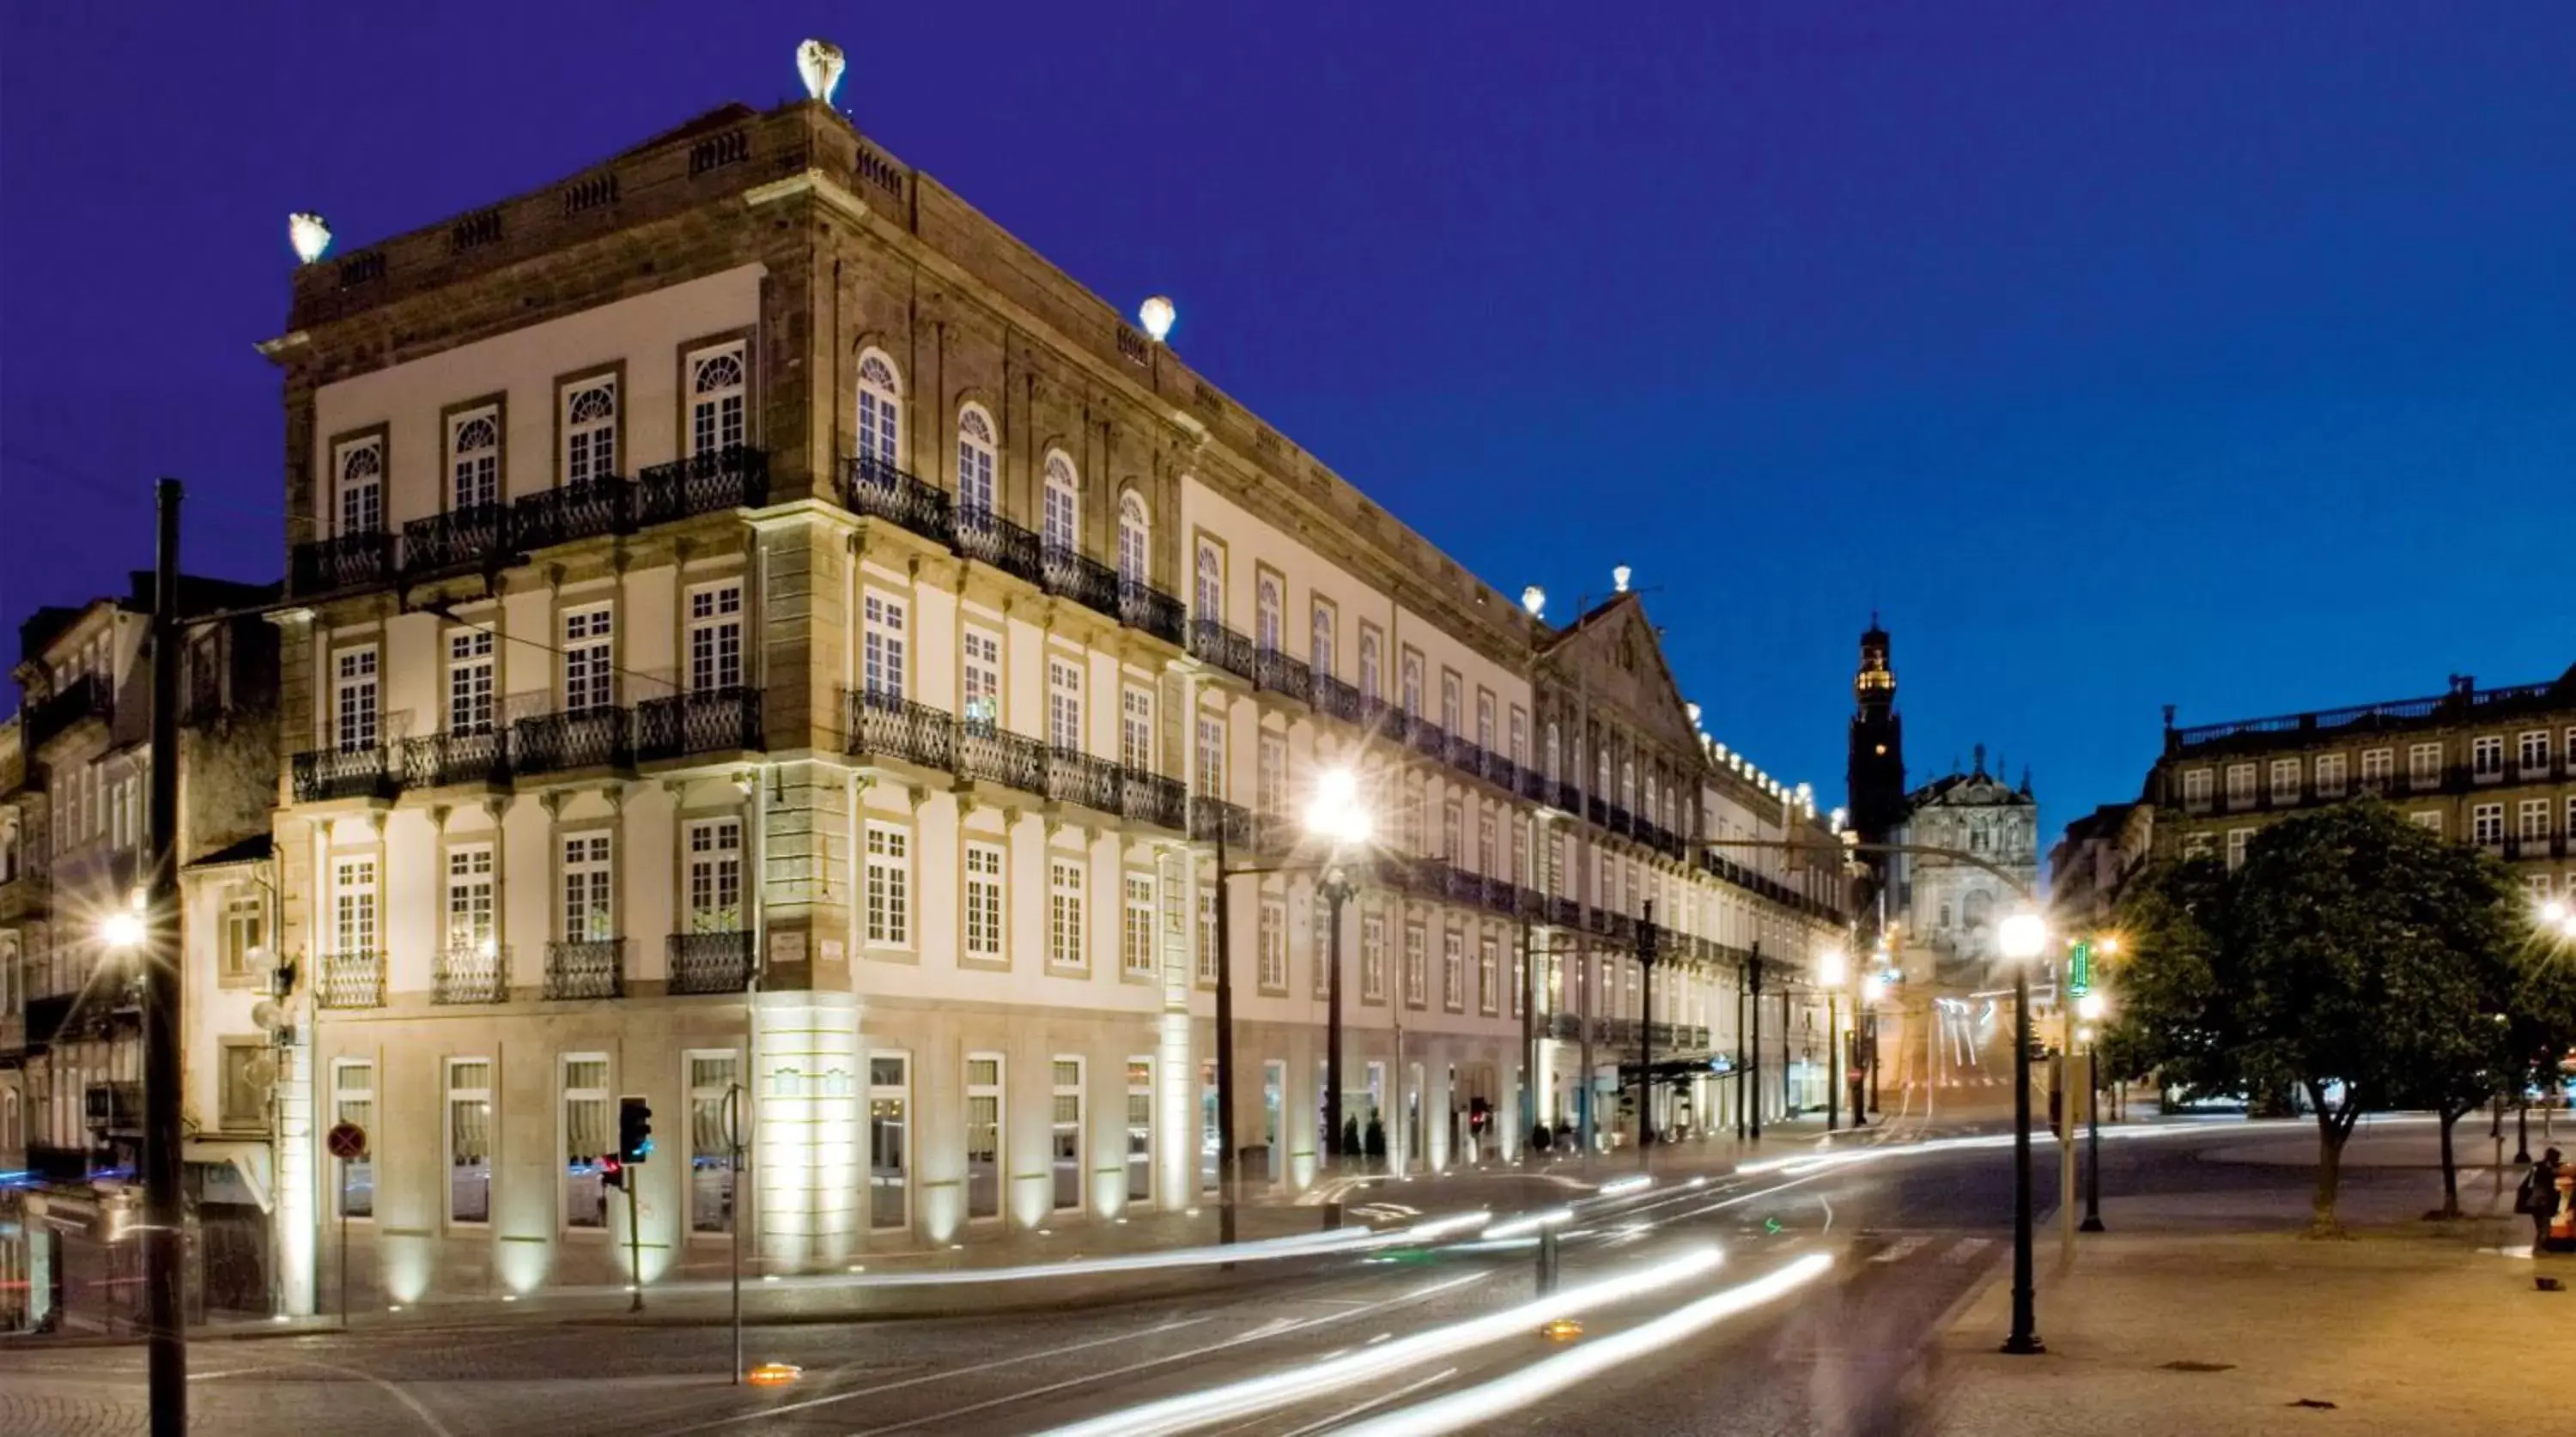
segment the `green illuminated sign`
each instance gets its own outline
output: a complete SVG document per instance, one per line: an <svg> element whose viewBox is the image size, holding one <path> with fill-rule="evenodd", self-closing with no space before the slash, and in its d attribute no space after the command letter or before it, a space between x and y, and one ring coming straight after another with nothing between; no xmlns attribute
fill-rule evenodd
<svg viewBox="0 0 2576 1437"><path fill-rule="evenodd" d="M2091 944L2087 941L2077 941L2072 945L2068 973L2068 985L2071 996L2081 997L2091 990Z"/></svg>

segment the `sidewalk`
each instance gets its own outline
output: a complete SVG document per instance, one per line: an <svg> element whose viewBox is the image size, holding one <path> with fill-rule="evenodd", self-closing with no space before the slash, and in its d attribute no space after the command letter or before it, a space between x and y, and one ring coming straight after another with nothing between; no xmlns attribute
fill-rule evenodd
<svg viewBox="0 0 2576 1437"><path fill-rule="evenodd" d="M2434 1128L2389 1123L2357 1141L2339 1209L2355 1237L2341 1242L2305 1239L2313 1142L2276 1185L2104 1203L2108 1233L2084 1236L2072 1271L2054 1272L2055 1242L2043 1217L2036 1310L2046 1355L2014 1358L1996 1350L2010 1327L2009 1264L1961 1310L1933 1352L1931 1397L1918 1431L1941 1434L2194 1434L2517 1432L2555 1429L2535 1415L2563 1407L2569 1360L2576 1357L2576 1261L2524 1256L2528 1221L2511 1214L2511 1185L2463 1170L2461 1222L2425 1222L2420 1215L2439 1202L2439 1182L2415 1160L2433 1151ZM2216 1160L2239 1164L2283 1163L2291 1145L2258 1138ZM2537 1291L2535 1271L2564 1278L2571 1292Z"/></svg>

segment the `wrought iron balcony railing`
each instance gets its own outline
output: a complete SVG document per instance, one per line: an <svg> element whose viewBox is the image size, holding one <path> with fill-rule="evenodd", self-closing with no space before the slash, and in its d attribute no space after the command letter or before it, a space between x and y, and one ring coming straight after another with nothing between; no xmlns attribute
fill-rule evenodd
<svg viewBox="0 0 2576 1437"><path fill-rule="evenodd" d="M1188 824L1188 799L1185 787L1177 780L1129 769L1123 771L1119 811L1128 819L1175 831L1185 831Z"/></svg>
<svg viewBox="0 0 2576 1437"><path fill-rule="evenodd" d="M948 712L876 691L855 689L844 691L847 720L845 743L849 754L886 757L941 770L954 770L956 763L957 720Z"/></svg>
<svg viewBox="0 0 2576 1437"><path fill-rule="evenodd" d="M543 995L549 999L606 999L624 996L623 964L625 941L622 937L594 940L549 942Z"/></svg>
<svg viewBox="0 0 2576 1437"><path fill-rule="evenodd" d="M26 744L30 749L87 718L109 719L113 711L113 690L107 679L99 674L86 673L70 679L49 696L28 706L23 727Z"/></svg>
<svg viewBox="0 0 2576 1437"><path fill-rule="evenodd" d="M403 765L393 749L382 746L364 748L316 750L296 754L292 761L292 785L296 803L307 803L355 797L390 799L400 791L404 779Z"/></svg>
<svg viewBox="0 0 2576 1437"><path fill-rule="evenodd" d="M752 934L746 930L719 930L669 935L667 941L668 991L674 994L732 993L746 991L753 966Z"/></svg>
<svg viewBox="0 0 2576 1437"><path fill-rule="evenodd" d="M1184 645L1187 631L1185 608L1176 597L1146 583L1134 580L1120 580L1117 615L1121 623L1175 646Z"/></svg>
<svg viewBox="0 0 2576 1437"><path fill-rule="evenodd" d="M1041 550L1042 585L1049 593L1068 598L1104 615L1121 616L1122 583L1116 571L1070 547L1048 542Z"/></svg>
<svg viewBox="0 0 2576 1437"><path fill-rule="evenodd" d="M1049 747L1044 754L1044 794L1050 800L1078 805L1111 815L1121 811L1121 770L1117 765L1067 747Z"/></svg>
<svg viewBox="0 0 2576 1437"><path fill-rule="evenodd" d="M1312 703L1316 709L1328 716L1350 724L1359 725L1364 723L1361 693L1356 686L1319 671L1312 676Z"/></svg>
<svg viewBox="0 0 2576 1437"><path fill-rule="evenodd" d="M300 596L389 583L395 575L396 538L391 532L378 531L347 534L300 543L294 547L291 575L292 591Z"/></svg>
<svg viewBox="0 0 2576 1437"><path fill-rule="evenodd" d="M766 504L770 487L766 451L737 445L642 470L635 483L636 521L647 526L711 512Z"/></svg>
<svg viewBox="0 0 2576 1437"><path fill-rule="evenodd" d="M1312 702L1312 671L1308 664L1276 648L1256 647L1254 654L1254 682L1260 689L1288 695L1302 702Z"/></svg>
<svg viewBox="0 0 2576 1437"><path fill-rule="evenodd" d="M623 478L608 476L573 483L522 496L513 503L511 523L516 541L521 548L533 549L611 533L625 532L633 528L635 509L635 484Z"/></svg>
<svg viewBox="0 0 2576 1437"><path fill-rule="evenodd" d="M1249 681L1256 680L1254 647L1249 637L1228 627L1218 620L1201 617L1192 620L1186 649L1192 656Z"/></svg>
<svg viewBox="0 0 2576 1437"><path fill-rule="evenodd" d="M511 774L508 734L501 729L489 727L470 731L435 734L407 740L403 747L402 773L405 786L421 788L466 784L507 784Z"/></svg>
<svg viewBox="0 0 2576 1437"><path fill-rule="evenodd" d="M980 724L963 725L957 740L957 775L970 781L994 783L1029 793L1044 793L1048 754L1046 746L1031 738Z"/></svg>
<svg viewBox="0 0 2576 1437"><path fill-rule="evenodd" d="M438 954L434 963L432 1001L442 1005L504 1002L508 995L508 950L488 943L469 943L449 946Z"/></svg>
<svg viewBox="0 0 2576 1437"><path fill-rule="evenodd" d="M331 1009L358 1009L380 1007L385 1003L385 954L379 951L329 952L321 957L317 973L316 1000L321 1007Z"/></svg>
<svg viewBox="0 0 2576 1437"><path fill-rule="evenodd" d="M849 462L843 476L842 495L844 507L861 516L886 519L913 533L953 546L954 536L953 508L948 494L875 456L863 455Z"/></svg>
<svg viewBox="0 0 2576 1437"><path fill-rule="evenodd" d="M960 505L954 511L953 546L967 557L985 562L1029 583L1043 584L1044 571L1039 534L1004 518L990 509Z"/></svg>
<svg viewBox="0 0 2576 1437"><path fill-rule="evenodd" d="M645 701L636 707L634 751L638 760L649 761L713 752L759 751L766 745L762 725L762 692L755 688L738 686L679 694Z"/></svg>
<svg viewBox="0 0 2576 1437"><path fill-rule="evenodd" d="M844 690L847 753L891 759L949 772L964 780L998 785L1180 831L1188 818L1184 791L1177 781L1125 767L1070 748L1056 748L981 720L960 720L945 711L874 691Z"/></svg>
<svg viewBox="0 0 2576 1437"><path fill-rule="evenodd" d="M403 528L402 561L406 573L425 574L484 567L506 559L513 550L509 508L500 502L472 505L408 522Z"/></svg>
<svg viewBox="0 0 2576 1437"><path fill-rule="evenodd" d="M629 712L621 706L601 706L579 710L550 713L521 719L513 726L511 744L513 766L518 773L531 775L601 766L624 767L632 765Z"/></svg>
<svg viewBox="0 0 2576 1437"><path fill-rule="evenodd" d="M1251 811L1228 801L1204 795L1191 795L1188 800L1189 835L1194 840L1204 842L1223 841L1233 847L1248 849L1254 847L1254 828Z"/></svg>

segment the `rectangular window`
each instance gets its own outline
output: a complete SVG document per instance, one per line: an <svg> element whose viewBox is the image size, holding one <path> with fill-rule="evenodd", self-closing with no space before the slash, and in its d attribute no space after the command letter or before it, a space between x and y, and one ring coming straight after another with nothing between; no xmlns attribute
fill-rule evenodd
<svg viewBox="0 0 2576 1437"><path fill-rule="evenodd" d="M1487 934L1480 941L1478 968L1478 1007L1483 1014L1492 1015L1498 1012L1500 993L1500 944L1496 937Z"/></svg>
<svg viewBox="0 0 2576 1437"><path fill-rule="evenodd" d="M1120 762L1122 768L1134 774L1150 774L1156 771L1153 759L1153 701L1151 690L1133 685L1123 688L1121 700Z"/></svg>
<svg viewBox="0 0 2576 1437"><path fill-rule="evenodd" d="M379 741L379 694L378 651L372 646L340 650L335 656L334 710L336 743L341 752L356 752L375 748Z"/></svg>
<svg viewBox="0 0 2576 1437"><path fill-rule="evenodd" d="M373 1062L365 1060L341 1059L334 1063L332 1091L334 1123L350 1123L370 1133L369 1155L340 1162L339 1215L352 1218L373 1218L375 1099Z"/></svg>
<svg viewBox="0 0 2576 1437"><path fill-rule="evenodd" d="M1053 965L1066 968L1081 968L1086 961L1084 910L1084 867L1079 861L1057 858L1050 861L1048 960Z"/></svg>
<svg viewBox="0 0 2576 1437"><path fill-rule="evenodd" d="M613 1152L615 1139L611 1129L608 1057L603 1054L566 1054L560 1059L564 1167L563 1222L567 1228L590 1230L605 1229L607 1204L603 1160Z"/></svg>
<svg viewBox="0 0 2576 1437"><path fill-rule="evenodd" d="M1150 978L1155 970L1153 947L1155 905L1153 876L1149 874L1130 872L1124 877L1125 899L1121 936L1122 971L1130 975Z"/></svg>
<svg viewBox="0 0 2576 1437"><path fill-rule="evenodd" d="M863 603L863 687L868 698L888 705L902 702L908 692L906 658L907 613L901 600L872 591L865 595Z"/></svg>
<svg viewBox="0 0 2576 1437"><path fill-rule="evenodd" d="M2504 835L2504 811L2502 803L2482 803L2474 806L2472 812L2472 841L2477 844L2492 847L2501 845Z"/></svg>
<svg viewBox="0 0 2576 1437"><path fill-rule="evenodd" d="M265 891L254 885L234 885L226 891L221 956L225 975L235 977L251 976L265 957L266 903ZM5 980L6 974L0 972L0 980Z"/></svg>
<svg viewBox="0 0 2576 1437"><path fill-rule="evenodd" d="M373 858L343 858L335 864L333 891L334 909L334 952L354 956L374 953L377 947L377 913L376 868Z"/></svg>
<svg viewBox="0 0 2576 1437"><path fill-rule="evenodd" d="M2298 801L2300 786L2300 761L2295 758L2283 758L2272 761L2270 773L2270 795L2275 803L2288 803Z"/></svg>
<svg viewBox="0 0 2576 1437"><path fill-rule="evenodd" d="M2521 732L2518 739L2518 766L2522 777L2527 779L2543 775L2549 766L2549 734L2546 730Z"/></svg>
<svg viewBox="0 0 2576 1437"><path fill-rule="evenodd" d="M1259 738L1256 777L1256 811L1266 817L1283 817L1287 811L1287 746L1284 736L1264 731Z"/></svg>
<svg viewBox="0 0 2576 1437"><path fill-rule="evenodd" d="M2439 783L2441 763L2441 745L2437 743L2422 743L2409 746L2409 786L2416 789L2432 788Z"/></svg>
<svg viewBox="0 0 2576 1437"><path fill-rule="evenodd" d="M1080 664L1060 658L1049 657L1048 743L1058 752L1083 753L1083 670Z"/></svg>
<svg viewBox="0 0 2576 1437"><path fill-rule="evenodd" d="M1409 1007L1421 1008L1427 1005L1427 932L1419 922L1406 925L1404 938L1405 1000Z"/></svg>
<svg viewBox="0 0 2576 1437"><path fill-rule="evenodd" d="M1455 865L1463 864L1466 858L1463 831L1463 806L1458 800L1452 799L1443 805L1441 859Z"/></svg>
<svg viewBox="0 0 2576 1437"><path fill-rule="evenodd" d="M2344 754L2323 754L2316 758L2314 778L2317 796L2326 799L2339 799L2345 795L2347 758Z"/></svg>
<svg viewBox="0 0 2576 1437"><path fill-rule="evenodd" d="M617 381L615 375L602 375L565 385L562 391L563 473L566 486L577 486L614 477L617 470Z"/></svg>
<svg viewBox="0 0 2576 1437"><path fill-rule="evenodd" d="M2443 827L2441 811L2437 810L2426 810L2410 814L2410 819L2417 826L2437 835L2441 833Z"/></svg>
<svg viewBox="0 0 2576 1437"><path fill-rule="evenodd" d="M451 956L478 959L492 954L495 936L494 870L493 849L487 844L452 846L447 853L445 946Z"/></svg>
<svg viewBox="0 0 2576 1437"><path fill-rule="evenodd" d="M1443 932L1443 1004L1450 1011L1462 1011L1465 1005L1465 967L1463 934L1453 928Z"/></svg>
<svg viewBox="0 0 2576 1437"><path fill-rule="evenodd" d="M1260 905L1258 936L1258 985L1263 992L1284 993L1288 984L1287 955L1287 927L1285 905L1280 900L1265 898Z"/></svg>
<svg viewBox="0 0 2576 1437"><path fill-rule="evenodd" d="M969 1055L966 1060L966 1148L968 1216L970 1220L998 1217L1004 1179L1001 1141L1004 1116L1003 1058L1000 1054Z"/></svg>
<svg viewBox="0 0 2576 1437"><path fill-rule="evenodd" d="M2364 750L2361 755L2360 774L2361 782L2365 788L2376 789L2384 788L2393 771L2393 750L2388 748Z"/></svg>
<svg viewBox="0 0 2576 1437"><path fill-rule="evenodd" d="M689 386L689 434L690 456L710 455L742 445L745 441L747 388L743 346L739 342L692 353L683 362Z"/></svg>
<svg viewBox="0 0 2576 1437"><path fill-rule="evenodd" d="M1363 916L1360 980L1361 998L1364 1003L1382 1003L1386 1000L1387 935L1384 915L1370 913Z"/></svg>
<svg viewBox="0 0 2576 1437"><path fill-rule="evenodd" d="M1497 821L1494 812L1479 804L1476 869L1479 874L1489 877L1499 877L1497 846Z"/></svg>
<svg viewBox="0 0 2576 1437"><path fill-rule="evenodd" d="M493 1105L491 1060L479 1058L452 1058L447 1061L447 1140L449 1175L449 1221L458 1224L481 1224L489 1221L490 1209Z"/></svg>
<svg viewBox="0 0 2576 1437"><path fill-rule="evenodd" d="M874 1230L898 1230L909 1226L909 1059L907 1055L876 1053L869 1056L869 1225Z"/></svg>
<svg viewBox="0 0 2576 1437"><path fill-rule="evenodd" d="M1219 951L1217 939L1217 891L1214 882L1203 883L1199 890L1196 920L1197 934L1197 976L1200 983L1212 985L1217 980Z"/></svg>
<svg viewBox="0 0 2576 1437"><path fill-rule="evenodd" d="M909 891L908 830L888 824L870 821L866 830L865 869L865 938L870 945L900 948L909 945Z"/></svg>
<svg viewBox="0 0 2576 1437"><path fill-rule="evenodd" d="M1527 971L1527 955L1517 947L1511 954L1509 966L1510 995L1509 1008L1510 1015L1515 1018L1521 1017L1526 1006L1529 982L1529 975Z"/></svg>
<svg viewBox="0 0 2576 1437"><path fill-rule="evenodd" d="M2497 734L2475 737L2472 747L2472 773L2474 778L2482 781L2500 778L2503 772L2503 738Z"/></svg>
<svg viewBox="0 0 2576 1437"><path fill-rule="evenodd" d="M2231 806L2252 801L2254 794L2256 766L2249 763L2230 765L2226 771L2227 785L2227 796Z"/></svg>
<svg viewBox="0 0 2576 1437"><path fill-rule="evenodd" d="M991 843L969 842L964 850L964 950L968 957L988 961L1000 961L1004 953L1004 849Z"/></svg>
<svg viewBox="0 0 2576 1437"><path fill-rule="evenodd" d="M732 1231L735 1194L735 1138L737 1125L745 1116L739 1108L749 1096L737 1090L737 1059L731 1052L693 1052L683 1055L688 1080L689 1152L689 1230L694 1233L721 1234Z"/></svg>
<svg viewBox="0 0 2576 1437"><path fill-rule="evenodd" d="M1079 1057L1059 1056L1052 1060L1050 1160L1052 1176L1051 1206L1054 1211L1078 1211L1084 1207L1085 1117L1084 1061Z"/></svg>
<svg viewBox="0 0 2576 1437"><path fill-rule="evenodd" d="M1001 676L999 635L987 630L968 627L963 633L963 660L961 670L961 712L969 725L989 733L998 726ZM893 643L899 661L901 642L899 632ZM899 673L895 680L898 693L900 689Z"/></svg>
<svg viewBox="0 0 2576 1437"><path fill-rule="evenodd" d="M688 628L689 680L691 692L713 692L739 688L744 682L743 647L743 588L739 580L693 589L688 595L689 613Z"/></svg>
<svg viewBox="0 0 2576 1437"><path fill-rule="evenodd" d="M562 852L562 938L569 943L600 942L618 937L613 891L612 838L605 833L572 836L564 841Z"/></svg>
<svg viewBox="0 0 2576 1437"><path fill-rule="evenodd" d="M2523 799L2518 806L2517 819L2517 836L2525 842L2544 840L2548 837L2550 824L2550 802L2545 799Z"/></svg>
<svg viewBox="0 0 2576 1437"><path fill-rule="evenodd" d="M744 931L741 820L724 818L690 822L685 828L687 848L686 889L688 931L696 933L728 933Z"/></svg>
<svg viewBox="0 0 2576 1437"><path fill-rule="evenodd" d="M1223 801L1227 795L1225 730L1221 718L1203 714L1197 721L1197 793L1207 797Z"/></svg>
<svg viewBox="0 0 2576 1437"><path fill-rule="evenodd" d="M1154 1083L1154 1060L1144 1055L1127 1060L1126 1121L1126 1196L1130 1204L1146 1203L1152 1196Z"/></svg>
<svg viewBox="0 0 2576 1437"><path fill-rule="evenodd" d="M491 732L495 725L495 636L489 628L467 627L450 632L449 642L447 731L452 734L481 734Z"/></svg>
<svg viewBox="0 0 2576 1437"><path fill-rule="evenodd" d="M268 1118L267 1105L271 1084L265 1080L273 1071L269 1043L258 1039L239 1041L224 1039L219 1048L219 1083L218 1110L221 1127L232 1131L255 1130L266 1126ZM15 1135L5 1131L5 1124L0 1124L0 1139L14 1139ZM0 1002L0 1010L5 1010L5 1002Z"/></svg>
<svg viewBox="0 0 2576 1437"><path fill-rule="evenodd" d="M613 614L608 606L568 611L562 616L562 655L565 712L575 714L616 705Z"/></svg>
<svg viewBox="0 0 2576 1437"><path fill-rule="evenodd" d="M2248 829L2233 829L2227 833L2226 865L2231 871L2241 867L2245 858L2252 831Z"/></svg>

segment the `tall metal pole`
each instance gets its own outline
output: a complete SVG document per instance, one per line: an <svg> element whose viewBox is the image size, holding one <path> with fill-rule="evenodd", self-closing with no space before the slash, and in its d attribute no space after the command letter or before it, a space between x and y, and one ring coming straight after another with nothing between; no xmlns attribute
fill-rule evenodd
<svg viewBox="0 0 2576 1437"><path fill-rule="evenodd" d="M2029 1005L2029 959L2013 960L2015 1007L2015 1226L2011 1332L2002 1350L2008 1354L2027 1355L2046 1351L2035 1330L2033 1250L2034 1230L2031 1152L2030 1050L2032 1027Z"/></svg>
<svg viewBox="0 0 2576 1437"><path fill-rule="evenodd" d="M733 1355L731 1383L740 1386L745 1372L741 1276L742 1236L741 1193L744 1147L741 1114L743 1087L735 1082L727 1092L727 1123L731 1162L729 1178L733 1186L728 1221L731 1231L730 1272Z"/></svg>
<svg viewBox="0 0 2576 1437"><path fill-rule="evenodd" d="M1587 1161L1597 1149L1596 1118L1596 1075L1593 1044L1594 1026L1592 993L1594 962L1593 954L1577 937L1577 960L1579 967L1580 1074L1577 1095L1581 1154Z"/></svg>
<svg viewBox="0 0 2576 1437"><path fill-rule="evenodd" d="M1740 1082L1751 1085L1747 1098L1750 1114L1750 1138L1757 1142L1761 1136L1763 1097L1760 1091L1759 1072L1762 964L1759 939L1755 939L1751 950L1750 971L1751 976L1749 1006L1751 1016L1748 1065Z"/></svg>
<svg viewBox="0 0 2576 1437"><path fill-rule="evenodd" d="M1843 1039L1839 1026L1838 991L1828 987L1828 1105L1826 1131L1831 1134L1839 1128L1842 1074L1841 1054Z"/></svg>
<svg viewBox="0 0 2576 1437"><path fill-rule="evenodd" d="M177 853L178 833L179 554L181 485L165 477L157 486L158 533L151 652L149 815L152 849L147 901L151 938L143 957L146 1260L149 1325L148 1386L151 1431L155 1437L184 1437L187 1425L186 1354L182 1296L183 1227L180 1016L183 993Z"/></svg>
<svg viewBox="0 0 2576 1437"><path fill-rule="evenodd" d="M2072 1262L2078 1222L2076 1195L2076 1097L2073 1081L2076 1065L2074 1046L2074 1014L2064 1002L2060 982L2059 1053L2053 1068L2055 1079L2053 1087L2058 1116L2054 1127L2059 1149L2058 1207L2060 1235L2060 1264Z"/></svg>
<svg viewBox="0 0 2576 1437"><path fill-rule="evenodd" d="M1527 1145L1539 1122L1537 1097L1540 1067L1535 1018L1540 988L1530 920L1525 916L1521 922L1522 991L1521 996L1521 1041L1523 1064L1518 1120L1523 1130L1514 1137L1516 1145Z"/></svg>
<svg viewBox="0 0 2576 1437"><path fill-rule="evenodd" d="M1735 1115L1735 1138L1740 1143L1746 1140L1748 1111L1745 1074L1747 1066L1746 1029L1746 992L1742 970L1739 970L1736 992L1737 1008L1737 1042L1736 1061L1732 1072Z"/></svg>
<svg viewBox="0 0 2576 1437"><path fill-rule="evenodd" d="M2088 1133L2087 1140L2086 1211L2081 1227L2083 1232L2101 1232L2106 1230L2100 1215L2100 1180L2101 1172L2099 1138L2100 1086L2098 1080L2098 1042L2087 1044L2085 1056L2086 1077L2085 1098Z"/></svg>
<svg viewBox="0 0 2576 1437"><path fill-rule="evenodd" d="M1640 1059L1638 1105L1640 1123L1639 1136L1639 1158L1641 1167L1649 1164L1649 1149L1655 1140L1653 1105L1653 1071L1652 999L1656 952L1656 935L1653 922L1654 900L1646 899L1637 929L1637 950L1642 979L1640 1021Z"/></svg>
<svg viewBox="0 0 2576 1437"><path fill-rule="evenodd" d="M1342 910L1353 886L1340 868L1331 868L1325 874L1320 889L1328 910L1329 1013L1325 1119L1327 1129L1323 1146L1330 1166L1337 1166L1344 1154L1341 1146L1344 1075L1344 1030Z"/></svg>
<svg viewBox="0 0 2576 1437"><path fill-rule="evenodd" d="M1230 901L1224 816L1220 811L1216 821L1215 880L1217 887L1214 918L1217 975L1215 1008L1220 1188L1220 1241L1233 1244L1237 1233L1238 1164L1236 1139L1232 969L1230 943Z"/></svg>

